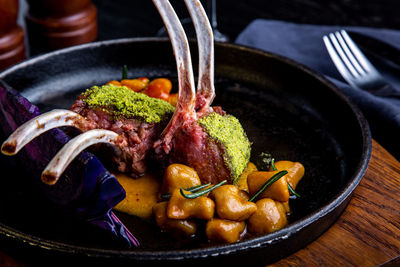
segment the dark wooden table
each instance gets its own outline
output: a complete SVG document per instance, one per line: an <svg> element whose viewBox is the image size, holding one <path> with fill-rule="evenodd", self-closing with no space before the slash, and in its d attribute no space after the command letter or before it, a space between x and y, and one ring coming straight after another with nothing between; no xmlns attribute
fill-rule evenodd
<svg viewBox="0 0 400 267"><path fill-rule="evenodd" d="M340 266L375 266L392 261L393 266L400 266L400 199L399 195L400 183L400 163L387 152L384 148L374 141L371 160L366 173L356 190L347 208L335 224L317 240L294 254L274 264L276 266L329 266L333 265Z"/></svg>
<svg viewBox="0 0 400 267"><path fill-rule="evenodd" d="M399 196L400 182L400 163L374 140L371 160L367 171L356 190L348 206L335 224L316 240L306 247L274 264L274 266L377 266L386 263L390 266L400 266L400 200ZM21 267L26 265L0 251L0 267Z"/></svg>

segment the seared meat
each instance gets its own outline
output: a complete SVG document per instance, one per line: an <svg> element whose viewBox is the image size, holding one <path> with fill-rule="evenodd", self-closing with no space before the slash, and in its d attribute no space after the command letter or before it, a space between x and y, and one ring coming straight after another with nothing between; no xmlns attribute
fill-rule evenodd
<svg viewBox="0 0 400 267"><path fill-rule="evenodd" d="M167 1L153 0L163 19L171 39L177 65L179 88L179 97L175 112L167 127L163 132L160 139L156 141L154 147L158 159L168 164L173 163L183 163L195 169L203 183L211 182L215 184L224 179L235 183L247 165L250 157L250 143L242 127L237 119L224 113L221 108L212 108L211 103L215 96L214 84L214 65L213 34L205 12L197 1L185 1L193 21L197 35L199 56L199 78L196 95L189 45L182 26L172 7Z"/></svg>
<svg viewBox="0 0 400 267"><path fill-rule="evenodd" d="M121 136L123 140L117 145L120 149L117 154L112 155L112 159L120 172L127 173L134 177L142 175L146 170L148 157L148 153L152 148L154 142L160 135L163 129L166 125L173 112L173 107L163 100L148 97L142 94L134 92L124 87L108 86L93 87L78 97L71 110L83 116L88 122L85 131L96 129L104 129L113 131ZM152 113L149 117L145 112ZM130 104L124 100L130 101Z"/></svg>
<svg viewBox="0 0 400 267"><path fill-rule="evenodd" d="M170 163L177 162L190 166L196 170L203 183L217 183L220 181L231 178L229 168L225 165L223 157L224 149L222 145L211 139L201 126L194 122L193 124L184 126L178 129L173 140L173 148L168 158Z"/></svg>
<svg viewBox="0 0 400 267"><path fill-rule="evenodd" d="M250 144L242 128L235 117L230 115L220 114L213 111L197 119L189 119L175 130L168 149L160 140L156 144L156 152L160 160L167 164L176 163L181 163L190 166L196 170L202 182L206 183L210 182L215 184L224 180L235 182L246 166L250 157Z"/></svg>

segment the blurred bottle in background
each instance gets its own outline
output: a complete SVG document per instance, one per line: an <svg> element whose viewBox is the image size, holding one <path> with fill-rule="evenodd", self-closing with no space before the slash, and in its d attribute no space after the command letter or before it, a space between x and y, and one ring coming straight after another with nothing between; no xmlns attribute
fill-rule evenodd
<svg viewBox="0 0 400 267"><path fill-rule="evenodd" d="M0 71L5 69L25 59L26 55L24 32L22 28L17 23L18 14L19 8L19 4L18 0L0 0Z"/></svg>
<svg viewBox="0 0 400 267"><path fill-rule="evenodd" d="M97 36L97 10L90 0L26 0L28 5L27 11L25 15L25 21L29 44L30 56L45 52L80 44L91 42L95 40Z"/></svg>

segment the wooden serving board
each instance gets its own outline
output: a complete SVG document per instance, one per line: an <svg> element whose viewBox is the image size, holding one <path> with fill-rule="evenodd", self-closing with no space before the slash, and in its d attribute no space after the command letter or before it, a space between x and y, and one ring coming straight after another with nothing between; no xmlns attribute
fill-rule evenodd
<svg viewBox="0 0 400 267"><path fill-rule="evenodd" d="M367 171L356 190L348 206L335 224L316 240L306 247L271 266L377 266L385 263L389 266L400 266L400 163L379 144L373 140L372 157ZM11 267L21 267L25 265L0 251L0 266Z"/></svg>
<svg viewBox="0 0 400 267"><path fill-rule="evenodd" d="M376 266L386 263L391 266L400 266L400 163L381 146L377 142L373 141L372 157L365 175L356 189L348 206L335 224L314 242L294 254L272 265L273 266L371 266Z"/></svg>

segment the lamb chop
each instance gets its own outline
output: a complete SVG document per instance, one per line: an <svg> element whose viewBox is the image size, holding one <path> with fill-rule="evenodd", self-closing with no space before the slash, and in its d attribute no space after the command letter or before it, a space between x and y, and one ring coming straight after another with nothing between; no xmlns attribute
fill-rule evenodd
<svg viewBox="0 0 400 267"><path fill-rule="evenodd" d="M162 131L171 117L174 109L168 102L158 99L152 98L140 93L136 93L124 87L118 87L107 85L102 87L95 86L80 95L70 109L84 117L86 122L83 131L95 129L103 129L110 130L120 135L122 140L119 144L119 150L112 156L112 160L117 166L118 171L137 177L143 175L147 168L149 151L151 150L154 142L160 135Z"/></svg>
<svg viewBox="0 0 400 267"><path fill-rule="evenodd" d="M2 149L3 153L14 155L28 143L41 134L51 129L66 126L72 126L85 133L79 135L67 143L52 160L42 174L42 182L52 185L56 183L63 172L76 156L87 147L100 143L113 144L112 158L118 165L120 171L127 172L133 176L138 176L144 173L146 166L147 155L155 140L159 135L170 117L174 109L168 102L146 96L146 95L134 92L124 87L106 86L94 86L81 95L72 107L73 111L65 110L54 110L43 114L19 127L4 143Z"/></svg>
<svg viewBox="0 0 400 267"><path fill-rule="evenodd" d="M195 25L199 49L199 70L198 93L196 97L189 45L183 29L172 7L168 1L160 0L153 0L163 19L170 36L177 64L179 84L179 98L174 114L158 140L154 144L156 158L167 164L174 162L184 163L196 169L203 182L210 182L215 183L222 180L229 179L234 182L246 166L250 156L250 144L244 131L238 120L234 117L226 114L220 107L210 107L211 103L215 95L213 81L213 67L214 63L213 54L213 37L210 25L203 8L198 0L185 0ZM94 144L101 143L113 144L116 152L120 159L124 160L126 151L130 152L133 159L138 158L142 161L142 156L148 154L148 144L152 142L155 135L145 133L144 137L151 136L151 139L140 139L137 144L146 143L146 149L131 149L131 135L120 133L117 127L125 122L109 119L110 110L104 110L105 105L101 103L92 110L88 109L90 103L84 101L101 89L110 90L105 86L100 88L94 87L77 100L72 109L83 114L87 119L75 112L64 110L58 110L46 113L28 122L16 130L3 145L2 152L9 154L15 154L25 145L39 135L53 128L64 126L73 126L85 132L79 135L67 143L57 154L42 173L42 182L52 185L56 183L63 172L76 156L84 149ZM148 108L138 113L153 112L161 107L159 102L153 105L144 105ZM167 108L161 108L161 115L165 117L171 111ZM127 92L123 92L118 101L125 97L129 99ZM117 105L112 105L111 111L118 110ZM140 94L136 94L134 98L138 99ZM112 101L107 98L101 101ZM92 129L98 127L106 129ZM125 119L138 119L134 117ZM131 124L127 129L132 129ZM143 126L138 126L134 131Z"/></svg>
<svg viewBox="0 0 400 267"><path fill-rule="evenodd" d="M179 97L176 109L171 120L162 134L160 139L156 141L154 146L157 159L167 165L173 163L183 163L195 169L203 183L217 183L223 180L228 180L235 183L247 165L250 157L250 143L240 123L235 117L228 115L219 107L210 107L215 96L214 81L214 61L213 38L211 27L206 14L199 1L184 0L192 18L195 28L198 42L199 58L199 73L197 91L196 96L189 45L182 26L170 3L163 0L153 0L163 20L171 40L177 65L179 88Z"/></svg>

